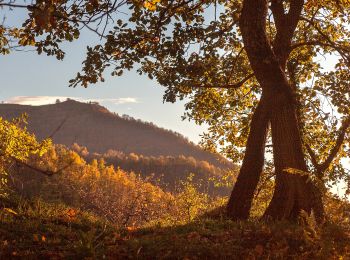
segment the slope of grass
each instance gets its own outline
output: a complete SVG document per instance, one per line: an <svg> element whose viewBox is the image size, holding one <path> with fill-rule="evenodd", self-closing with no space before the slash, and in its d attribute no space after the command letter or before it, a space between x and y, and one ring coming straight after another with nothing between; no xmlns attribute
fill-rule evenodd
<svg viewBox="0 0 350 260"><path fill-rule="evenodd" d="M158 258L167 259L278 259L350 259L350 227L339 224L329 223L320 228L315 227L312 223L293 224L287 222L267 223L254 221L246 222L236 222L219 217L215 219L207 217L198 219L187 224L163 226L155 224L146 228L135 229L131 227L120 229L102 219L85 212L58 204L49 204L39 200L16 202L11 209L5 207L0 210L0 245L1 259L20 257L28 259L113 259L154 259Z"/></svg>
<svg viewBox="0 0 350 260"><path fill-rule="evenodd" d="M228 220L211 220L209 219L190 223L183 226L175 226L162 229L155 227L132 232L118 242L117 246L111 247L109 255L112 257L122 256L132 258L142 258L147 259L158 258L181 259L254 259L258 258L267 259L297 259L350 259L350 240L349 231L339 226L330 223L319 230L283 222L270 224L255 222L235 222Z"/></svg>
<svg viewBox="0 0 350 260"><path fill-rule="evenodd" d="M18 257L28 259L60 259L64 258L73 259L82 259L87 257L100 258L106 250L105 236L111 234L112 226L104 220L93 215L61 204L52 204L46 203L41 200L33 200L31 201L17 201L17 205L10 208L3 207L0 211L0 259L9 259L14 257Z"/></svg>

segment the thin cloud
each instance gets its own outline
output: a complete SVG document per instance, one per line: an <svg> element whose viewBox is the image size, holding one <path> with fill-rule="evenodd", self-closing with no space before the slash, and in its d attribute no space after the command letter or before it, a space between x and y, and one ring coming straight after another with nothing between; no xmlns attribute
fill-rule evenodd
<svg viewBox="0 0 350 260"><path fill-rule="evenodd" d="M133 97L111 98L92 98L92 99L80 97L58 96L15 96L5 100L5 103L13 104L30 105L37 106L49 104L53 104L58 100L62 101L66 101L68 99L77 100L75 101L84 102L100 102L98 103L106 102L110 102L117 105L132 104L139 103L138 99Z"/></svg>
<svg viewBox="0 0 350 260"><path fill-rule="evenodd" d="M70 97L60 96L15 96L5 100L5 103L15 104L28 105L32 105L36 106L55 103L58 99L62 101L63 101Z"/></svg>
<svg viewBox="0 0 350 260"><path fill-rule="evenodd" d="M103 99L103 101L107 101L111 102L115 104L126 104L135 103L139 103L137 98L130 97L126 97L124 98L108 99Z"/></svg>

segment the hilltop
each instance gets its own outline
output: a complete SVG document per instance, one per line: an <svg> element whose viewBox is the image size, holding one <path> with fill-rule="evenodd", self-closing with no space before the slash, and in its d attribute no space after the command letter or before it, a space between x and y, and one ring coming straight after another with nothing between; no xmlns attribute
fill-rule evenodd
<svg viewBox="0 0 350 260"><path fill-rule="evenodd" d="M6 119L17 117L24 113L28 113L28 130L33 133L40 139L51 137L54 143L70 146L76 143L86 147L91 152L104 153L110 150L121 151L126 154L134 153L146 156L190 156L200 161L206 161L217 167L224 168L231 168L233 165L222 156L205 151L178 133L158 127L152 123L140 121L125 115L121 116L108 110L104 107L96 103L83 103L72 100L53 104L38 106L11 104L0 104L0 115Z"/></svg>

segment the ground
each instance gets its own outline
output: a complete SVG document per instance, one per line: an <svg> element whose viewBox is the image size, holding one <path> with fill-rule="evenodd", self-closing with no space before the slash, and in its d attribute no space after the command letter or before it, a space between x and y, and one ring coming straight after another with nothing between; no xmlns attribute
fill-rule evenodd
<svg viewBox="0 0 350 260"><path fill-rule="evenodd" d="M279 222L271 223L252 220L243 222L234 222L219 215L213 216L205 215L183 225L164 225L160 223L153 223L141 228L129 227L121 228L106 222L103 218L94 216L89 213L60 204L50 204L39 200L22 202L9 208L5 207L0 210L0 241L1 259L23 258L28 259L154 259L266 259L350 259L350 226L328 222L323 227L317 227L311 219L301 218L299 223Z"/></svg>

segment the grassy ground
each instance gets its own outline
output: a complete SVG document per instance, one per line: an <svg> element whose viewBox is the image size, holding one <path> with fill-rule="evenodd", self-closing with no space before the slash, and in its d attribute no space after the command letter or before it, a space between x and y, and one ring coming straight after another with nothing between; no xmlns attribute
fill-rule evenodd
<svg viewBox="0 0 350 260"><path fill-rule="evenodd" d="M271 224L252 222L235 222L228 220L212 220L208 219L187 224L183 226L177 226L165 228L158 228L156 227L134 231L129 233L119 241L114 247L110 248L110 256L120 256L132 258L143 258L148 259L157 258L180 259L282 259L288 258L293 259L339 259L343 258L350 259L350 240L349 233L341 227L334 225L326 225L322 230L318 230L290 224L285 222Z"/></svg>
<svg viewBox="0 0 350 260"><path fill-rule="evenodd" d="M274 223L250 222L234 222L220 217L215 219L207 217L182 225L164 226L156 224L146 228L136 229L130 228L120 229L91 214L74 209L58 204L49 204L39 200L19 202L10 208L6 206L0 210L0 259L14 259L18 258L33 259L133 259L153 259L157 258L168 259L283 259L350 259L350 227L329 223L320 228L315 227L312 223L295 225L285 222Z"/></svg>
<svg viewBox="0 0 350 260"><path fill-rule="evenodd" d="M17 257L28 259L59 259L63 258L70 259L83 259L87 257L97 258L103 255L103 252L107 250L105 236L112 233L112 227L101 219L80 210L69 208L61 204L49 204L39 200L28 202L20 202L18 206L14 209L6 208L1 209L0 214L0 259L18 258Z"/></svg>

